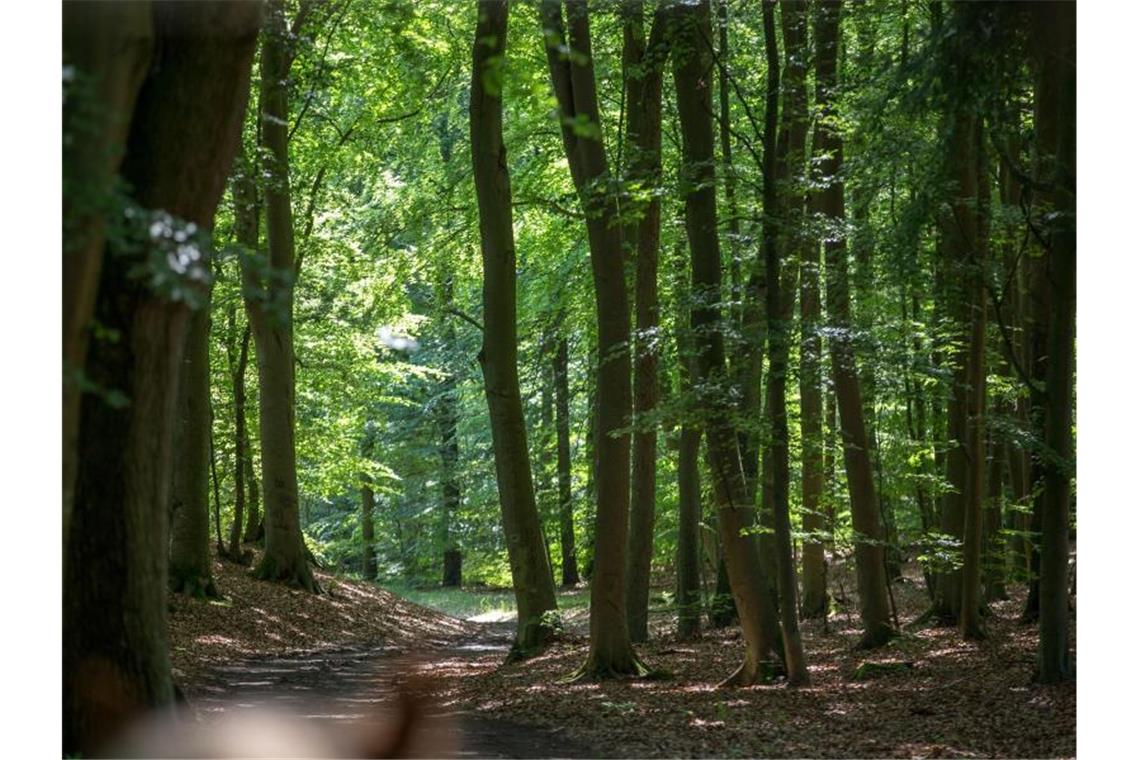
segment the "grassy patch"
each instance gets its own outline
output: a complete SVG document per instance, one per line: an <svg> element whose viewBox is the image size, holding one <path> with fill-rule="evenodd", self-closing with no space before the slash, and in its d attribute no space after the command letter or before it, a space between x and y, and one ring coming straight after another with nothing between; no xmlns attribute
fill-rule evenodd
<svg viewBox="0 0 1140 760"><path fill-rule="evenodd" d="M516 613L514 594L512 590L474 587L463 588L419 587L397 581L387 581L378 584L395 594L421 605L461 619L502 620L512 619ZM587 587L556 592L559 610L570 612L589 610L589 591Z"/></svg>

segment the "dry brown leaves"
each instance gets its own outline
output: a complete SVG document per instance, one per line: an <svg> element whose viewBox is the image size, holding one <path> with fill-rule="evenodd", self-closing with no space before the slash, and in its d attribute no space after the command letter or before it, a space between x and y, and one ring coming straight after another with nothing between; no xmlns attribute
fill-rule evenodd
<svg viewBox="0 0 1140 760"><path fill-rule="evenodd" d="M986 624L989 636L983 643L964 643L954 628L922 628L871 654L851 650L860 633L854 599L830 619L828 632L819 620L804 623L804 639L812 684L794 691L779 684L723 691L714 686L737 666L743 647L738 630L708 632L697 642L675 641L672 620L661 614L654 620L653 641L638 649L650 666L671 672L669 680L636 680L599 683L561 683L586 658L585 620L573 619L570 633L539 656L521 663L503 664L502 648L455 648L454 643L482 632L487 641L501 642L505 626L478 626L425 609L373 586L318 575L329 594L316 596L253 580L245 569L216 563L216 581L229 600L221 605L175 597L171 603L171 638L176 676L192 682L199 673L235 658L381 643L427 654L441 707L536 727L546 737L565 736L605 756L828 757L1074 757L1076 684L1044 687L1032 683L1037 628L1017 623L1025 592L1018 589L1011 600L994 603ZM927 606L918 575L894 587L902 622L915 619ZM913 666L860 682L853 677L860 663L912 662Z"/></svg>
<svg viewBox="0 0 1140 760"><path fill-rule="evenodd" d="M459 638L478 634L480 627L422 607L371 584L341 579L318 570L314 572L326 593L317 595L251 578L247 568L215 559L213 569L215 584L224 597L221 601L203 601L175 594L169 600L169 630L172 662L176 682L196 680L202 672L244 658L338 649L351 645L370 647L382 645L413 649L443 646Z"/></svg>
<svg viewBox="0 0 1140 760"><path fill-rule="evenodd" d="M489 657L455 672L449 698L489 715L541 726L557 726L605 756L666 757L1074 757L1076 684L1047 687L1032 684L1037 628L1015 622L1025 598L1023 591L1010 600L995 603L986 621L989 638L981 643L964 643L954 628L925 628L872 653L852 651L859 634L854 605L830 620L830 632L824 632L821 620L804 623L804 640L812 682L810 687L793 690L780 685L718 690L714 686L737 666L744 646L737 630L709 632L698 642L678 642L671 634L672 620L660 618L651 643L638 649L650 666L672 672L671 680L560 684L585 658L587 641L581 634L555 645L544 654L524 663L504 665ZM926 609L925 593L916 578L894 588L904 624ZM913 662L913 667L864 681L854 680L854 669L866 662Z"/></svg>

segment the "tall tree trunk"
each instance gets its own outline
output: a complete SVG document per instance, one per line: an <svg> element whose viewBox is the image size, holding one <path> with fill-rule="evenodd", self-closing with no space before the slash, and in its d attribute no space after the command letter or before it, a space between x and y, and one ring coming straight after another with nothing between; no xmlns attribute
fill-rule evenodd
<svg viewBox="0 0 1140 760"><path fill-rule="evenodd" d="M867 436L863 418L863 409L859 380L851 338L852 325L848 284L846 242L842 234L832 234L825 242L827 274L826 279L827 308L830 331L829 343L855 537L855 550L863 632L859 646L869 648L884 645L892 635L882 543L883 537ZM825 185L819 192L818 207L824 216L841 225L844 219L844 186L840 179L842 163L842 138L826 120L833 111L838 81L836 66L839 38L840 3L825 0L818 5L816 18L817 72L817 102L823 111L817 132L819 182Z"/></svg>
<svg viewBox="0 0 1140 760"><path fill-rule="evenodd" d="M821 500L824 484L823 457L823 408L821 366L822 350L820 288L820 254L818 240L804 240L800 246L800 313L801 323L799 388L801 412L800 416L802 471L801 506L805 536L802 554L803 593L801 608L803 618L826 617L828 609L823 541L815 537L826 529ZM818 147L819 139L817 126L814 142Z"/></svg>
<svg viewBox="0 0 1140 760"><path fill-rule="evenodd" d="M72 520L65 564L63 618L63 753L94 755L129 721L148 708L170 702L173 696L165 625L170 461L178 374L189 311L185 303L170 301L169 290L154 292L130 273L139 264L171 286L172 273L167 268L167 248L175 233L189 233L170 220L139 257L113 251L102 267L95 318L121 335L117 342L99 342L89 353L85 373L99 387L126 395L129 404L118 403L116 396L84 396ZM154 6L154 29L160 57L137 96L122 174L134 189L134 198L143 209L159 209L208 232L236 149L260 13L257 5L217 2ZM188 271L208 278L209 268L189 255Z"/></svg>
<svg viewBox="0 0 1140 760"><path fill-rule="evenodd" d="M982 120L978 119L972 131L973 149L974 197L973 208L975 241L970 252L968 283L970 300L970 320L967 429L968 460L970 464L965 519L963 528L964 552L962 575L962 601L959 628L966 639L981 639L984 635L980 618L983 547L982 536L984 513L986 468L985 464L986 442L986 346L987 310L984 275L988 251L990 191Z"/></svg>
<svg viewBox="0 0 1140 760"><path fill-rule="evenodd" d="M527 445L527 434L518 381L516 307L516 263L510 188L506 149L503 143L501 86L508 24L507 2L480 2L474 45L470 110L470 132L476 194L479 212L483 275L484 342L480 355L490 416L500 503L518 612L516 652L525 653L543 645L551 632L542 615L556 608L554 589L536 504Z"/></svg>
<svg viewBox="0 0 1140 760"><path fill-rule="evenodd" d="M261 457L265 505L265 550L254 574L261 579L286 583L318 594L321 590L308 564L300 523L295 440L295 378L293 332L293 284L296 272L288 156L288 79L291 66L291 42L283 0L269 0L261 53L261 143L266 183L264 188L268 255L265 297L246 301L258 357ZM253 262L247 257L243 259L246 290L257 289Z"/></svg>
<svg viewBox="0 0 1140 760"><path fill-rule="evenodd" d="M581 673L589 678L644 672L632 649L626 617L625 557L628 545L630 485L630 434L626 431L631 411L630 315L625 282L622 237L616 196L606 187L609 167L603 143L591 49L588 13L585 0L566 0L566 34L563 30L561 1L544 0L540 10L552 83L560 111L563 142L574 184L585 212L597 312L598 356L596 391L595 490L597 497L594 568L591 577L590 655ZM568 55L559 47L566 43L574 54Z"/></svg>
<svg viewBox="0 0 1140 760"><path fill-rule="evenodd" d="M65 563L73 505L78 449L80 407L91 320L94 312L104 254L107 211L103 206L113 195L115 179L121 164L135 103L152 58L153 34L150 3L103 3L71 2L63 4L63 62L72 75L65 85L63 179L63 354L63 530Z"/></svg>
<svg viewBox="0 0 1140 760"><path fill-rule="evenodd" d="M769 108L766 118L764 202L764 244L767 290L769 374L766 405L770 441L767 456L771 464L771 490L781 622L788 686L806 685L809 680L798 623L797 582L792 549L789 496L790 484L786 389L789 358L789 328L794 300L795 261L785 274L785 261L779 249L798 250L803 206L798 187L802 181L803 155L806 136L806 98L804 93L806 4L790 0L783 3L781 17L785 48L783 108L778 137L775 131L777 112L775 96L780 92L780 62L776 36L774 0L763 4L766 55L768 64ZM790 192L779 185L785 181L797 189Z"/></svg>
<svg viewBox="0 0 1140 760"><path fill-rule="evenodd" d="M649 201L631 202L638 221L626 227L627 241L636 240L634 367L633 407L635 426L632 447L632 484L626 578L627 590L627 619L632 642L645 642L648 638L648 608L650 567L652 558L656 500L657 432L652 417L658 398L657 357L658 292L657 283L660 230L660 198L655 191L660 179L662 70L668 51L664 38L663 13L655 13L647 47L643 24L643 10L641 0L628 0L623 7L624 23L623 64L630 73L627 79L627 145L630 154L628 176L638 195L649 194Z"/></svg>
<svg viewBox="0 0 1140 760"><path fill-rule="evenodd" d="M442 381L438 403L438 417L440 437L440 448L442 504L440 527L440 545L443 553L442 586L457 588L462 586L462 554L453 527L461 505L462 494L459 479L459 465L460 455L458 431L459 418L457 381L454 373L449 372ZM449 274L442 284L442 299L445 309L453 308L453 281ZM443 336L446 345L455 345L456 334L453 322L449 320L444 325Z"/></svg>
<svg viewBox="0 0 1140 760"><path fill-rule="evenodd" d="M568 376L568 348L566 337L557 338L553 362L553 374L555 393L555 418L557 446L558 513L561 556L561 582L564 587L576 586L580 581L575 544L571 458L570 453L570 398Z"/></svg>
<svg viewBox="0 0 1140 760"><path fill-rule="evenodd" d="M231 375L234 403L235 443L234 470L234 514L229 535L228 553L233 561L243 561L241 557L241 541L243 525L246 515L246 461L249 456L248 447L248 433L246 425L246 394L245 375L248 365L249 349L251 338L251 330L247 322L241 337L237 360L231 367ZM236 323L236 310L230 309L230 324Z"/></svg>
<svg viewBox="0 0 1140 760"><path fill-rule="evenodd" d="M362 571L364 579L369 581L377 579L377 564L374 546L374 518L375 496L371 477L366 473L361 474L361 512L362 554Z"/></svg>
<svg viewBox="0 0 1140 760"><path fill-rule="evenodd" d="M1033 31L1037 48L1037 109L1035 120L1041 154L1051 157L1043 177L1049 189L1044 200L1053 207L1044 220L1052 305L1048 336L1048 363L1045 388L1044 443L1048 453L1044 465L1044 494L1041 515L1040 593L1038 681L1052 684L1073 676L1069 629L1068 578L1070 493L1074 451L1073 428L1073 393L1076 290L1076 3L1050 2L1033 6Z"/></svg>
<svg viewBox="0 0 1140 760"><path fill-rule="evenodd" d="M701 629L701 525L702 507L700 473L701 427L687 414L682 422L679 439L677 467L679 512L676 565L677 591L678 637L684 640L699 637ZM675 329L679 379L679 396L683 405L693 398L696 373L692 336L684 326L688 323L692 301L688 281L687 252L679 239L675 244L673 295L675 307ZM730 614L733 608L732 598L725 582L723 605ZM735 622L729 619L724 626Z"/></svg>
<svg viewBox="0 0 1140 760"><path fill-rule="evenodd" d="M676 561L677 571L678 638L685 640L699 637L701 627L700 562L699 554L700 540L701 492L699 458L701 432L698 426L686 424L681 427L678 454L678 477L679 507L677 557Z"/></svg>
<svg viewBox="0 0 1140 760"><path fill-rule="evenodd" d="M691 321L696 343L697 383L702 390L699 402L705 422L709 463L718 507L718 520L731 588L746 643L745 659L739 670L726 681L726 685L750 685L764 677L766 660L773 649L779 652L780 643L771 631L776 617L767 591L768 581L754 537L743 532L754 523L754 507L744 472L726 385L728 379L720 314L721 264L717 225L710 88L702 85L710 74L710 52L707 42L710 32L708 3L672 6L672 45L678 114L681 127L686 221L692 267L693 301Z"/></svg>
<svg viewBox="0 0 1140 760"><path fill-rule="evenodd" d="M262 541L264 537L264 518L260 508L260 494L253 464L253 452L247 428L245 447L246 454L244 463L246 484L248 488L247 511L247 517L243 534L243 543L253 543Z"/></svg>
<svg viewBox="0 0 1140 760"><path fill-rule="evenodd" d="M209 344L211 322L208 297L191 318L180 371L175 415L173 453L173 475L171 491L171 528L169 562L169 587L172 592L198 596L214 597L218 594L212 578L209 544L209 482L211 418L209 400L210 389Z"/></svg>
<svg viewBox="0 0 1140 760"><path fill-rule="evenodd" d="M991 423L990 428L990 439L987 446L988 471L986 476L987 490L983 531L983 565L984 599L986 603L1008 599L1005 587L1006 565L1006 545L1002 534L1003 522L1003 478L1005 470L1004 447L999 444Z"/></svg>

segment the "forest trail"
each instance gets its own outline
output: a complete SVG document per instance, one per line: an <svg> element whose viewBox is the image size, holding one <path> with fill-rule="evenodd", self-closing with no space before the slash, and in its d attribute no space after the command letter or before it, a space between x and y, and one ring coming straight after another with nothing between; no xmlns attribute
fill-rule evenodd
<svg viewBox="0 0 1140 760"><path fill-rule="evenodd" d="M477 632L411 655L403 647L357 645L335 650L272 656L256 656L212 669L193 685L192 707L205 722L245 710L264 709L287 711L333 727L379 725L392 717L392 705L398 701L400 685L417 672L432 692L488 654L505 657L511 642L512 624L484 623ZM486 716L452 702L429 698L429 712L416 727L428 735L430 750L425 754L462 758L595 757L598 753L554 728L538 727Z"/></svg>
<svg viewBox="0 0 1140 760"><path fill-rule="evenodd" d="M302 715L339 732L350 724L375 726L391 718L403 684L413 677L425 696L431 747L426 756L517 758L530 757L594 757L599 753L567 737L559 727L529 725L480 713L456 695L470 690L463 681L484 676L506 658L515 625L509 618L483 622L454 617L415 603L375 585L314 571L327 593L318 596L251 578L247 568L214 557L212 570L224 598L208 602L174 594L170 603L172 656L175 678L197 718L206 725L260 708Z"/></svg>

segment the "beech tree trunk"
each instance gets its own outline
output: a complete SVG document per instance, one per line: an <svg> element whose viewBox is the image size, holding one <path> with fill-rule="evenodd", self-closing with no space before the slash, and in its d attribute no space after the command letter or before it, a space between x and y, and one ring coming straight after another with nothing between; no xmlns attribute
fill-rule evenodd
<svg viewBox="0 0 1140 760"><path fill-rule="evenodd" d="M247 300L247 308L254 335L258 361L262 479L265 503L265 550L254 574L260 579L291 584L315 593L322 591L310 568L301 531L296 466L295 431L295 364L293 338L293 284L296 272L288 156L288 78L291 65L290 33L286 20L283 0L269 0L261 53L260 133L266 183L264 189L268 251L268 266L263 298ZM243 272L247 291L259 288L253 263L247 256Z"/></svg>
<svg viewBox="0 0 1140 760"><path fill-rule="evenodd" d="M609 166L603 144L591 48L586 0L566 0L566 34L562 19L562 3L557 0L543 0L540 12L551 78L561 117L563 142L571 173L586 219L597 314L598 353L596 390L595 491L597 498L594 565L591 580L590 654L581 674L589 678L645 672L633 651L626 618L626 589L625 568L629 526L630 480L630 435L627 431L631 409L630 315L625 282L623 249L617 199L604 181L609 175ZM572 55L559 48L567 43Z"/></svg>
<svg viewBox="0 0 1140 760"><path fill-rule="evenodd" d="M174 217L139 256L112 251L101 270L95 316L103 326L120 331L119 341L98 343L89 350L85 374L100 387L127 396L125 406L113 395L88 394L83 397L73 512L65 562L63 618L63 753L96 756L127 723L149 708L169 703L173 697L165 622L172 444L178 374L190 311L185 302L172 302L166 290L152 291L129 272L139 264L168 283L176 273L166 270L167 255L163 249L184 221L208 232L236 149L261 10L255 4L199 3L154 5L153 21L159 59L138 94L121 174L134 188L134 199L143 209L161 209ZM208 262L187 253L187 270L208 275ZM151 235L149 217L140 232Z"/></svg>
<svg viewBox="0 0 1140 760"><path fill-rule="evenodd" d="M631 198L624 214L637 214L637 222L626 226L627 244L636 240L634 366L633 410L636 425L632 446L632 483L626 579L627 589L627 619L632 642L645 642L648 638L648 603L655 516L657 461L657 425L646 421L656 407L658 394L657 359L658 290L657 285L660 233L660 199L655 190L660 181L662 70L668 51L664 38L663 13L655 13L647 47L643 24L643 8L640 0L628 0L623 7L624 25L623 66L628 70L626 89L628 181L634 184L636 194L650 193L648 202Z"/></svg>
<svg viewBox="0 0 1140 760"><path fill-rule="evenodd" d="M208 297L192 316L181 365L175 415L173 456L173 477L171 495L171 528L169 562L169 585L172 592L204 597L216 597L218 593L212 579L209 543L209 482L211 418L209 400L210 389L209 352L210 322Z"/></svg>
<svg viewBox="0 0 1140 760"><path fill-rule="evenodd" d="M153 33L150 3L106 3L68 2L63 5L63 64L70 72L70 81L65 82L63 176L63 333L63 542L65 563L73 505L83 377L105 246L106 212L101 206L112 194L126 144L136 99L152 58Z"/></svg>
<svg viewBox="0 0 1140 760"><path fill-rule="evenodd" d="M702 543L702 507L700 473L701 428L690 412L683 416L679 437L677 466L679 514L676 563L677 585L678 636L682 641L700 636L702 607L701 549ZM689 403L693 396L696 371L692 336L685 327L690 321L691 296L688 280L687 252L679 239L675 244L673 295L675 307L675 328L679 378L679 396L682 405ZM730 590L724 589L724 605L731 614L733 605Z"/></svg>
<svg viewBox="0 0 1140 760"><path fill-rule="evenodd" d="M536 504L527 445L527 433L518 381L516 307L516 262L509 173L502 131L501 67L504 63L509 12L507 2L480 2L474 43L470 113L470 132L476 194L479 211L483 275L484 342L480 355L490 416L499 496L518 612L515 650L523 654L542 646L551 632L542 615L556 608L554 588Z"/></svg>
<svg viewBox="0 0 1140 760"><path fill-rule="evenodd" d="M459 481L458 394L456 376L450 371L442 381L437 407L440 438L440 449L442 505L440 529L440 546L442 550L442 586L456 588L462 587L462 553L453 530L453 524L460 508L462 495ZM451 277L447 276L441 286L444 308L451 309L453 302L453 283ZM456 334L453 322L449 320L444 325L444 340L447 345L455 345Z"/></svg>
<svg viewBox="0 0 1140 760"><path fill-rule="evenodd" d="M1037 46L1037 107L1035 117L1040 154L1053 157L1045 166L1044 179L1049 188L1044 201L1053 213L1045 215L1045 233L1052 306L1049 321L1044 423L1044 442L1049 452L1044 463L1044 493L1041 508L1040 599L1038 662L1038 681L1052 684L1075 676L1070 648L1068 584L1070 495L1074 453L1073 428L1073 392L1076 303L1076 3L1060 1L1034 5L1032 28Z"/></svg>
<svg viewBox="0 0 1140 760"><path fill-rule="evenodd" d="M377 566L374 544L374 515L375 497L370 476L366 473L362 473L361 480L361 522L362 544L362 573L365 580L376 580Z"/></svg>
<svg viewBox="0 0 1140 760"><path fill-rule="evenodd" d="M764 198L765 212L764 235L767 293L769 373L766 403L770 440L768 455L772 467L771 490L781 622L788 686L806 685L809 680L798 623L797 582L792 550L789 495L790 485L787 406L786 395L791 314L794 303L794 260L787 275L781 250L796 251L799 247L799 227L803 222L803 200L798 188L803 179L807 110L804 88L806 35L806 3L790 0L783 3L781 17L785 48L783 103L779 136L775 135L776 114L775 97L770 97L765 127L774 127L766 136ZM780 69L774 15L774 3L766 2L763 7L770 94L780 92ZM790 191L779 186L782 181L791 184Z"/></svg>
<svg viewBox="0 0 1140 760"><path fill-rule="evenodd" d="M241 545L243 523L246 518L246 461L249 456L248 447L248 433L246 425L246 394L245 375L248 365L249 349L251 338L251 330L247 322L241 337L237 359L230 367L234 401L235 449L233 474L234 478L234 514L229 535L228 552L232 560L242 562ZM231 330L236 330L236 309L230 309Z"/></svg>
<svg viewBox="0 0 1140 760"><path fill-rule="evenodd" d="M731 421L732 413L719 308L721 283L721 266L715 193L714 142L710 91L706 84L711 67L709 6L706 2L671 7L671 41L678 112L682 135L683 187L692 270L693 302L691 322L695 337L697 377L701 393L698 401L704 418L709 462L718 506L718 520L732 593L744 635L746 650L741 668L724 683L728 685L750 685L767 676L769 652L780 652L780 643L772 633L775 616L767 590L768 582L754 537L743 532L753 525L755 511L741 459L737 435Z"/></svg>
<svg viewBox="0 0 1140 760"><path fill-rule="evenodd" d="M863 418L863 407L852 339L852 325L848 284L846 242L842 234L832 232L825 241L826 261L826 293L830 331L829 344L853 522L858 585L863 631L860 647L871 648L885 644L892 636L882 541L883 537L868 440ZM838 83L836 64L839 40L840 3L825 0L819 4L815 21L817 56L817 102L822 111L817 147L819 182L823 185L817 203L822 214L837 225L844 221L844 186L840 179L842 163L842 138L825 120L834 109L833 103Z"/></svg>
<svg viewBox="0 0 1140 760"><path fill-rule="evenodd" d="M572 480L570 449L570 399L568 379L568 346L565 337L558 337L554 355L555 420L557 443L558 512L561 556L561 582L564 587L574 586L580 582L575 545Z"/></svg>

